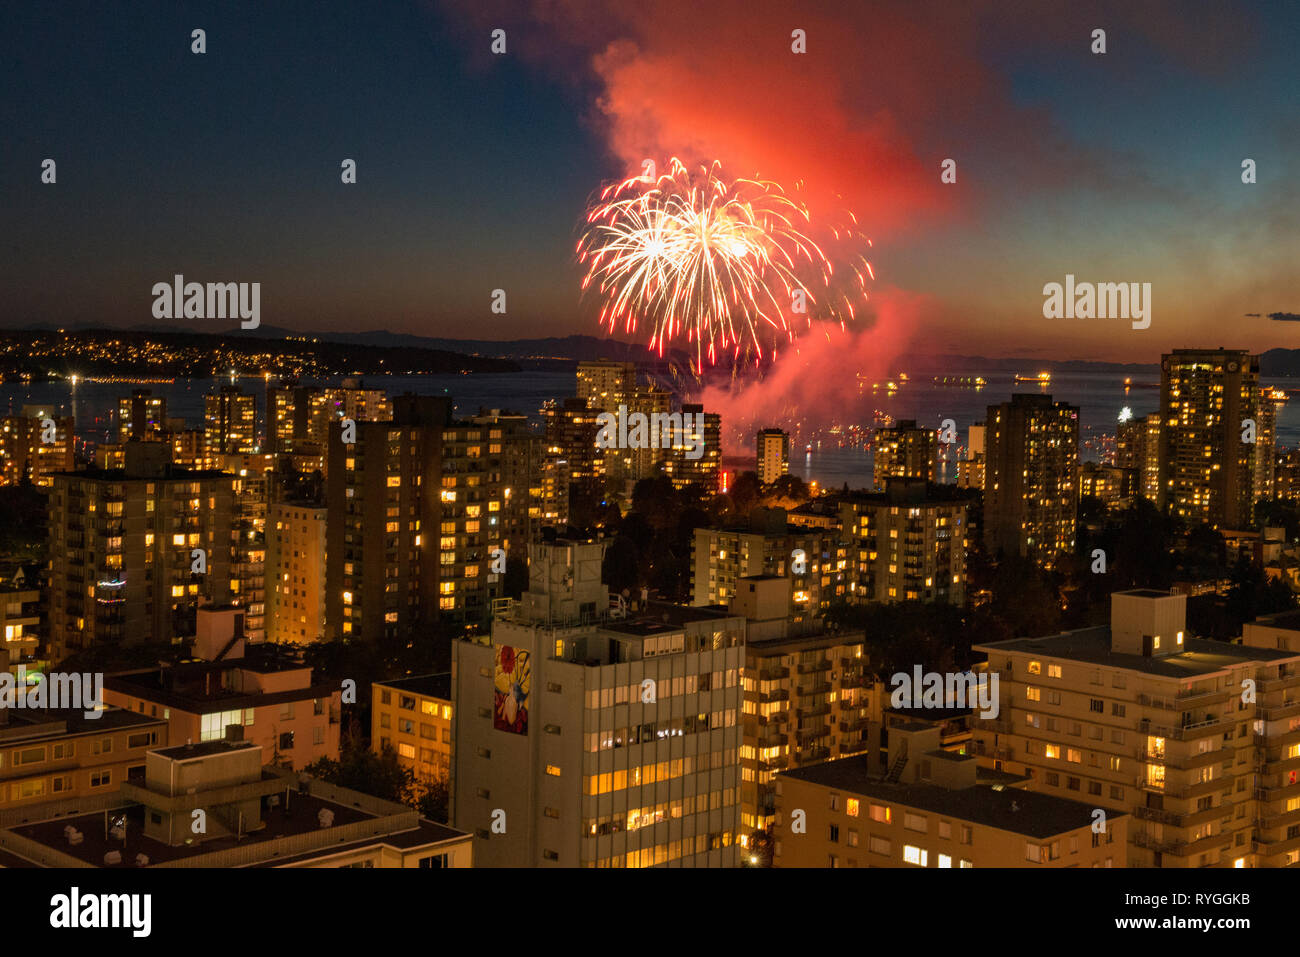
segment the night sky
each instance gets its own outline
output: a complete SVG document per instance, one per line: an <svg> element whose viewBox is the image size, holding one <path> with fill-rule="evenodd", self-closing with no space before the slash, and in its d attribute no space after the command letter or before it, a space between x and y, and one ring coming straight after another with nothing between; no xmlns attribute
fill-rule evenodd
<svg viewBox="0 0 1300 957"><path fill-rule="evenodd" d="M153 325L151 286L180 272L193 281L261 281L262 324L309 331L382 329L436 336L507 338L601 332L580 297L573 249L586 200L606 181L639 171L640 158L718 159L735 172L805 183L810 195L853 211L874 242L874 302L855 337L874 352L900 350L1150 361L1174 346L1300 347L1300 322L1269 320L1267 313L1300 314L1300 3L1096 3L934 3L638 2L263 3L8 4L0 15L0 215L4 230L0 327L64 324ZM1081 280L1153 283L1153 326L1138 332L1120 320L1044 320L1042 286L1069 273ZM488 297L498 286L508 292L508 314L492 315ZM507 30L507 55L488 53L492 28ZM957 159L957 184L940 184L940 162ZM340 183L342 159L358 161L357 185ZM43 158L57 160L57 185L39 182ZM792 29L807 30L807 54L790 53ZM1258 184L1241 184L1241 161L1258 162ZM207 53L191 54L191 30L206 29ZM1090 33L1106 29L1107 54L1092 55Z"/></svg>

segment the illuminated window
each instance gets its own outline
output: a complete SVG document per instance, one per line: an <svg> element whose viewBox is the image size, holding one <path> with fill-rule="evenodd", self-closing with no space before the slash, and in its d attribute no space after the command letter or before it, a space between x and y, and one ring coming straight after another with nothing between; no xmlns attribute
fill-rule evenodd
<svg viewBox="0 0 1300 957"><path fill-rule="evenodd" d="M846 801L846 815L852 817L858 817L859 815L860 803L858 798L848 798Z"/></svg>

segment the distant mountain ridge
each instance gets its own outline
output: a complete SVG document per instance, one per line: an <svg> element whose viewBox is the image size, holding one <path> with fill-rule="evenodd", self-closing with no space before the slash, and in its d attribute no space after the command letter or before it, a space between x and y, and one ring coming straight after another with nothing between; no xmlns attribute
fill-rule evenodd
<svg viewBox="0 0 1300 957"><path fill-rule="evenodd" d="M268 339L314 339L324 342L392 349L420 349L499 359L570 362L609 359L655 365L672 362L685 369L691 358L685 351L673 350L662 359L652 355L643 343L585 334L504 340L429 337L380 329L355 332L309 332L265 325L253 330L231 329L212 333L225 337ZM1111 372L1127 374L1159 375L1159 362L1131 363L1077 359L1047 359L1039 357L992 358L976 355L914 353L899 357L893 364L895 371L926 374L995 372L1032 373L1040 371L1063 372ZM1261 375L1300 377L1300 349L1273 348L1260 354ZM160 325L139 325L124 332L177 334L176 328Z"/></svg>

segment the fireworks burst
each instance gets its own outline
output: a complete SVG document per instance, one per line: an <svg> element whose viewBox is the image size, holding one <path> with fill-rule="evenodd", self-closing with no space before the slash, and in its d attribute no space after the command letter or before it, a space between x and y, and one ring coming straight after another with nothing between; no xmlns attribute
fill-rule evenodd
<svg viewBox="0 0 1300 957"><path fill-rule="evenodd" d="M632 334L642 322L651 328L650 348L663 356L666 344L683 336L694 345L696 374L723 355L752 355L757 362L782 341L793 342L797 327L818 320L851 321L866 298L867 277L875 278L863 252L871 244L853 222L823 229L828 238L820 245L810 237L813 224L806 205L795 201L776 183L750 179L726 180L717 162L692 172L674 157L663 175L631 178L605 188L587 213L586 229L577 247L578 261L586 267L582 290L596 289L604 301L599 321L613 333L620 325ZM838 270L826 248L842 254Z"/></svg>

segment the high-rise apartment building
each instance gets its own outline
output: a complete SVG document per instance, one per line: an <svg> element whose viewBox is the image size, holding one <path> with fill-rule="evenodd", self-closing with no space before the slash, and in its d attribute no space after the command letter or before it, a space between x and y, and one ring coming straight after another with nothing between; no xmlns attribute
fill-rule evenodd
<svg viewBox="0 0 1300 957"><path fill-rule="evenodd" d="M6 661L17 663L33 656L44 638L42 607L42 589L37 565L26 568L20 567L13 577L7 580L0 579L0 632L3 636L3 643L0 647L7 656Z"/></svg>
<svg viewBox="0 0 1300 957"><path fill-rule="evenodd" d="M605 465L603 452L597 449L596 442L600 427L597 418L600 410L590 408L585 397L565 398L561 403L548 402L542 409L545 426L546 445L548 454L566 463L568 471L567 482L571 503L597 496L603 492L605 484Z"/></svg>
<svg viewBox="0 0 1300 957"><path fill-rule="evenodd" d="M349 377L339 385L312 390L308 397L309 408L306 437L318 447L324 447L329 438L330 430L334 423L347 419L355 421L387 421L393 418L393 404L383 389L367 388L362 380Z"/></svg>
<svg viewBox="0 0 1300 957"><path fill-rule="evenodd" d="M683 403L681 409L683 417L682 430L674 430L670 448L660 452L665 472L678 490L693 486L706 494L713 494L720 490L719 483L721 460L721 418L719 414L705 412L701 404ZM688 429L685 424L687 415L694 416L688 421L695 423ZM700 415L703 422L702 427L698 425Z"/></svg>
<svg viewBox="0 0 1300 957"><path fill-rule="evenodd" d="M587 400L589 406L600 411L616 411L620 403L630 404L630 399L637 390L636 363L607 360L579 361L577 371L577 397Z"/></svg>
<svg viewBox="0 0 1300 957"><path fill-rule="evenodd" d="M293 381L271 383L268 378L266 390L266 449L271 452L281 453L293 451L308 437L311 406L310 399L312 390Z"/></svg>
<svg viewBox="0 0 1300 957"><path fill-rule="evenodd" d="M1256 724L1251 731L1264 736L1253 740L1260 748L1257 758L1260 775L1257 781L1255 823L1258 867L1280 867L1300 864L1300 795L1295 781L1300 772L1300 686L1300 670L1294 665L1278 668L1276 677L1267 677L1256 684L1257 705ZM1242 644L1248 648L1271 649L1291 654L1300 653L1300 612L1290 611L1260 618L1243 626Z"/></svg>
<svg viewBox="0 0 1300 957"><path fill-rule="evenodd" d="M165 439L167 431L167 400L165 396L156 396L148 389L134 389L130 397L123 397L118 400L118 411L117 442L122 443L135 439L144 441Z"/></svg>
<svg viewBox="0 0 1300 957"><path fill-rule="evenodd" d="M443 503L438 482L445 479L442 460L443 430L449 426L452 404L449 397L401 396L394 399L394 419L388 422L356 421L355 444L344 445L341 427L335 423L328 441L326 583L326 625L330 636L372 641L416 639L422 626L438 619L440 583L454 590L457 582L443 579L439 572L439 542ZM468 558L465 551L479 546L460 541L456 532L447 532L454 546L449 565ZM458 482L459 472L449 476Z"/></svg>
<svg viewBox="0 0 1300 957"><path fill-rule="evenodd" d="M965 601L968 504L948 490L919 479L890 479L883 493L846 495L840 502L841 529L848 546L848 564L854 600L891 602L906 601L943 602L960 606Z"/></svg>
<svg viewBox="0 0 1300 957"><path fill-rule="evenodd" d="M338 386L318 387L304 387L293 381L267 386L267 443L270 450L280 452L321 453L326 449L331 427L344 419L356 421L387 421L393 418L392 402L383 389L367 388L362 379L346 378Z"/></svg>
<svg viewBox="0 0 1300 957"><path fill-rule="evenodd" d="M505 563L510 554L526 555L530 536L527 494L529 483L531 439L524 416L491 411L449 424L441 434L440 519L438 526L438 605L440 618L466 624L486 621L492 601L503 596Z"/></svg>
<svg viewBox="0 0 1300 957"><path fill-rule="evenodd" d="M51 476L56 472L72 470L75 466L75 433L73 417L56 414L53 406L24 405L19 415L0 417L0 484L11 485L29 481L35 485L47 487L52 484Z"/></svg>
<svg viewBox="0 0 1300 957"><path fill-rule="evenodd" d="M972 647L988 655L987 672L999 674L999 714L975 724L976 752L987 766L1032 776L1032 789L1130 814L1128 858L1129 867L1242 867L1300 863L1300 718L1300 644L1278 644L1276 628L1263 623L1246 645L1192 638L1186 626L1186 595L1136 589L1112 595L1111 625Z"/></svg>
<svg viewBox="0 0 1300 957"><path fill-rule="evenodd" d="M987 458L985 479L984 528L985 542L991 555L1000 552L1027 557L1048 565L1060 555L1073 551L1077 524L1079 408L1063 402L1054 403L1048 394L1016 393L1009 402L988 408L986 427Z"/></svg>
<svg viewBox="0 0 1300 957"><path fill-rule="evenodd" d="M920 428L915 420L900 420L893 426L877 430L873 442L873 472L876 489L884 490L888 478L917 479L934 482L937 473L938 439L936 430Z"/></svg>
<svg viewBox="0 0 1300 957"><path fill-rule="evenodd" d="M1127 506L1138 491L1139 475L1137 470L1099 463L1083 463L1080 469L1080 497L1091 497L1099 499L1109 508L1119 508Z"/></svg>
<svg viewBox="0 0 1300 957"><path fill-rule="evenodd" d="M219 468L237 477L233 483L234 495L233 561L231 568L231 602L245 610L244 630L251 642L260 642L266 637L266 589L265 584L266 526L275 456L265 453L218 456Z"/></svg>
<svg viewBox="0 0 1300 957"><path fill-rule="evenodd" d="M548 526L563 527L569 522L570 472L568 460L560 453L551 452L545 439L536 439L533 457L535 465L530 478L529 501L529 513L535 530Z"/></svg>
<svg viewBox="0 0 1300 957"><path fill-rule="evenodd" d="M1153 413L1140 419L1126 418L1118 422L1115 464L1121 468L1134 470L1138 476L1136 494L1155 502L1159 493L1160 413Z"/></svg>
<svg viewBox="0 0 1300 957"><path fill-rule="evenodd" d="M984 422L972 424L969 428L965 457L957 460L957 483L958 487L983 491L986 471L986 442L987 428Z"/></svg>
<svg viewBox="0 0 1300 957"><path fill-rule="evenodd" d="M529 589L518 604L493 620L491 638L460 640L453 645L453 696L457 706L453 818L461 829L474 831L476 866L729 867L737 863L741 683L745 619L714 610L650 604L633 615L619 618L600 579L602 544L559 542L538 546L531 560Z"/></svg>
<svg viewBox="0 0 1300 957"><path fill-rule="evenodd" d="M775 778L779 772L838 757L868 754L882 723L882 693L870 670L863 632L803 633L787 624L785 608L789 585L783 580L764 577L743 579L729 610L746 618L748 627L745 647L741 802L742 846L748 846L752 832L768 830L774 824L776 803Z"/></svg>
<svg viewBox="0 0 1300 957"><path fill-rule="evenodd" d="M772 428L760 430L756 437L756 472L761 483L768 484L789 473L789 457L790 435L779 429Z"/></svg>
<svg viewBox="0 0 1300 957"><path fill-rule="evenodd" d="M207 453L250 453L258 451L259 446L256 427L256 395L245 392L236 385L223 384L217 392L208 394L205 398L204 429L204 443Z"/></svg>
<svg viewBox="0 0 1300 957"><path fill-rule="evenodd" d="M326 569L327 509L312 503L278 502L270 506L266 526L266 632L268 640L276 642L307 643L324 638L326 631Z"/></svg>
<svg viewBox="0 0 1300 957"><path fill-rule="evenodd" d="M788 604L785 613L801 618L821 615L831 604L846 601L852 590L849 552L837 528L802 527L788 524L784 509L757 510L745 526L734 528L697 528L692 542L692 606L726 605L736 597L738 584L748 576L775 576L789 581Z"/></svg>
<svg viewBox="0 0 1300 957"><path fill-rule="evenodd" d="M1274 405L1263 395L1259 379L1259 358L1241 350L1177 350L1162 357L1158 505L1193 525L1205 522L1216 528L1239 529L1254 525L1254 503L1272 496L1274 464Z"/></svg>
<svg viewBox="0 0 1300 957"><path fill-rule="evenodd" d="M196 608L202 602L228 604L237 594L232 585L232 562L235 556L236 476L225 472L184 470L168 464L168 449L163 443L131 442L125 447L126 467L120 470L89 470L54 474L50 502L49 533L50 577L50 643L52 659L60 660L71 652L99 642L163 642L194 634Z"/></svg>

